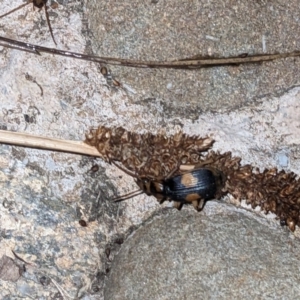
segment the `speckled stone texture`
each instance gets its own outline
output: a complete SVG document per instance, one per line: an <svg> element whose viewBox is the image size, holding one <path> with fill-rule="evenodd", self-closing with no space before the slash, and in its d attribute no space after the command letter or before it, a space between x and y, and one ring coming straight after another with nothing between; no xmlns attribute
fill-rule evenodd
<svg viewBox="0 0 300 300"><path fill-rule="evenodd" d="M112 1L90 0L87 4L90 14L90 27L94 35L93 48L98 55L147 60L171 60L199 55L206 56L225 57L231 55L285 52L299 50L300 46L299 0L286 1L282 0L266 1L196 0L198 1L183 0L177 3L172 0L135 0L128 2L120 0ZM207 69L202 69L197 71L142 69L132 69L116 67L110 69L125 87L130 87L128 95L133 101L142 105L152 105L158 102L163 106L165 114L169 117L187 117L197 120L199 112L208 111L227 111L258 102L262 97L282 94L292 86L299 84L298 72L300 65L300 60L291 58L270 63L235 66Z"/></svg>
<svg viewBox="0 0 300 300"><path fill-rule="evenodd" d="M105 290L105 299L123 300L156 299L247 299L297 299L300 294L300 276L299 272L300 262L300 241L289 238L289 233L285 230L274 230L274 224L258 217L254 217L245 211L235 209L223 203L210 202L202 213L198 214L190 210L185 210L181 212L173 211L167 215L161 216L137 230L125 243L114 260Z"/></svg>
<svg viewBox="0 0 300 300"><path fill-rule="evenodd" d="M0 128L64 139L83 140L90 127L101 125L122 126L131 131L158 133L162 128L169 134L174 134L179 127L188 135L209 136L216 140L213 150L232 151L233 155L242 157L242 164L250 163L260 169L275 167L300 174L300 119L299 58L282 60L260 64L189 71L171 70L141 70L111 67L112 75L121 82L122 87L114 87L103 77L97 64L47 54L37 55L0 47ZM0 144L0 257L8 257L26 270L16 282L0 280L0 299L75 299L94 300L103 299L104 283L115 255L126 236L162 208L154 198L141 195L120 204L112 204L109 199L131 192L137 188L131 177L102 161L76 155L9 146ZM140 1L69 0L60 2L57 8L49 8L50 20L59 49L112 56L140 59L171 59L199 54L216 56L293 51L300 49L299 0L252 1L208 0L174 2L170 0ZM297 265L298 242L287 238L288 233L279 226L276 220L272 229L263 225L250 226L252 236L245 230L232 241L242 242L266 232L265 240L251 240L242 248L252 257L257 249L267 244L272 255L281 251L283 257L274 262L282 271L275 274L276 281L289 280L297 283L298 272L291 272ZM0 35L44 46L54 47L43 13L29 6L0 20ZM210 228L219 225L218 236L215 230L210 237L219 238L221 246L228 226L236 234L237 224L247 224L243 216L224 226L214 217L205 217L208 205L200 215L185 207L182 212L173 214L178 217L169 228L162 219L153 221L162 235L166 235L165 229L174 227L177 234L174 239L182 238L182 244L189 245L201 230L185 230L186 226ZM161 265L167 256L160 253L155 245L158 235L154 234L148 251L134 258L143 259L152 255L161 256ZM25 2L21 0L1 0L0 15ZM228 280L227 268L224 272L224 283L238 284L241 292L244 287L244 280ZM270 256L257 262L256 272L264 279L262 270ZM184 273L167 271L166 278L184 278ZM194 289L211 278L200 275L194 283ZM287 284L281 291L293 294L294 284ZM273 280L266 285L271 296L276 287ZM222 281L207 287L220 292ZM124 282L128 273L124 267L119 280ZM236 274L245 271L241 263L236 266ZM181 224L188 212L190 216L188 225ZM172 242L172 233L164 243L169 246ZM24 263L13 255L12 250L29 264ZM79 225L81 218L87 222L87 228ZM90 171L96 163L100 167L97 172ZM252 211L245 219L256 216ZM204 226L201 222L203 215L207 221ZM179 254L191 250L187 246ZM164 272L156 263L153 267ZM210 244L220 248L217 241ZM277 239L268 245L272 236ZM226 263L220 260L219 269ZM253 285L258 281L253 274ZM216 253L226 255L222 249ZM183 283L173 288L180 289ZM217 212L219 206L212 206Z"/></svg>

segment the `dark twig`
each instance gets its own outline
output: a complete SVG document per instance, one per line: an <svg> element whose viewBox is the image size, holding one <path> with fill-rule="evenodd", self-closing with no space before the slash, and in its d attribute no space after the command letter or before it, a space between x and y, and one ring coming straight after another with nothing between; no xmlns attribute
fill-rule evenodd
<svg viewBox="0 0 300 300"><path fill-rule="evenodd" d="M55 40L52 28L50 21L48 10L47 6L48 5L44 4L45 15L46 17L48 27L53 41L55 45L57 45L56 40Z"/></svg>
<svg viewBox="0 0 300 300"><path fill-rule="evenodd" d="M89 55L51 48L26 43L0 36L0 45L20 50L34 53L39 55L43 52L63 56L105 64L125 66L127 67L146 68L158 68L181 69L195 69L207 67L230 65L235 65L252 63L256 63L273 60L300 56L300 51L278 54L261 54L250 56L241 55L236 57L218 58L199 58L196 56L193 58L182 59L170 61L143 61L139 60L105 57Z"/></svg>

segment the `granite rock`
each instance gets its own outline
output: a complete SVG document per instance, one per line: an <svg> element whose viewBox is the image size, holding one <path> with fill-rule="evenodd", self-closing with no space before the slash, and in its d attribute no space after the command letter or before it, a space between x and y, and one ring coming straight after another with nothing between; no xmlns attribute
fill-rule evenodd
<svg viewBox="0 0 300 300"><path fill-rule="evenodd" d="M259 216L251 216L246 210L234 209L225 203L209 202L203 212L199 214L187 209L180 212L172 211L166 215L158 217L138 229L123 245L119 253L115 258L105 288L105 299L190 299L295 299L300 295L299 254L300 241L292 238L287 230L281 229L271 221L264 219Z"/></svg>

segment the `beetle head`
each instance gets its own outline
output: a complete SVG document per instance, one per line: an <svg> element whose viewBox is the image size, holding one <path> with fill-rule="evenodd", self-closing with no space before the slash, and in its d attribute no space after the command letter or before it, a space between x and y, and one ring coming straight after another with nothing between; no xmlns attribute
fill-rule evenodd
<svg viewBox="0 0 300 300"><path fill-rule="evenodd" d="M151 191L151 180L145 177L141 177L143 178L138 178L136 181L136 182L140 189L148 195L148 196L152 194Z"/></svg>

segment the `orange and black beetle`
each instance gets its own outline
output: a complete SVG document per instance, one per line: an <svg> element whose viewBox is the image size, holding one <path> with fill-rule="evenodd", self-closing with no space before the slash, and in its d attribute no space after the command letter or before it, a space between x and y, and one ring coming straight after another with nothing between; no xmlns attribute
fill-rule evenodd
<svg viewBox="0 0 300 300"><path fill-rule="evenodd" d="M219 195L224 183L224 179L221 172L212 168L200 167L202 168L196 168L190 171L183 172L178 175L172 176L172 177L160 180L151 180L145 177L137 178L136 182L140 189L123 197L116 199L115 202L122 201L140 194L144 192L149 196L155 196L160 203L163 203L165 200L174 201L174 205L177 209L181 209L184 204L192 204L195 209L199 211L204 207L205 201L213 199Z"/></svg>

